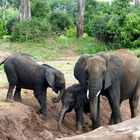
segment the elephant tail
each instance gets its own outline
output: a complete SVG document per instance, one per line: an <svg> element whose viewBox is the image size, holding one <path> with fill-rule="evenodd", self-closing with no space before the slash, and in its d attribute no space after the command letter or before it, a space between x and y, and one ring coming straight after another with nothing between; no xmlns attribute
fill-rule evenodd
<svg viewBox="0 0 140 140"><path fill-rule="evenodd" d="M4 64L4 63L6 59L1 62L0 61L0 65Z"/></svg>
<svg viewBox="0 0 140 140"><path fill-rule="evenodd" d="M1 63L0 61L0 65L4 64L5 61L11 57L10 55L9 57L5 58Z"/></svg>

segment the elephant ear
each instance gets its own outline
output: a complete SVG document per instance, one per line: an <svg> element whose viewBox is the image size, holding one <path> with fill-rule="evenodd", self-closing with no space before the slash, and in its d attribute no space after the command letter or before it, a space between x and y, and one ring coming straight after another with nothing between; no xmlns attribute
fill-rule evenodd
<svg viewBox="0 0 140 140"><path fill-rule="evenodd" d="M46 79L48 83L51 87L53 89L55 89L55 73L52 71L48 69L46 69L45 72Z"/></svg>
<svg viewBox="0 0 140 140"><path fill-rule="evenodd" d="M84 88L87 89L87 76L85 68L86 66L86 60L90 57L92 57L90 55L86 54L85 54L81 56L76 63L74 69L74 74L75 78L79 81L80 85Z"/></svg>
<svg viewBox="0 0 140 140"><path fill-rule="evenodd" d="M104 89L106 89L110 87L113 83L114 82L120 79L121 75L122 75L123 67L122 61L119 59L120 58L114 55L111 55L107 54L109 55L104 55L104 57L106 60L106 64L107 70L106 74L105 79Z"/></svg>

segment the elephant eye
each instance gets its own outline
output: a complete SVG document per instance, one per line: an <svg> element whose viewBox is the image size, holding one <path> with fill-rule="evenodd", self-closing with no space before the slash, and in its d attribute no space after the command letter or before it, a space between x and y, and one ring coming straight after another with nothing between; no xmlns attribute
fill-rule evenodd
<svg viewBox="0 0 140 140"><path fill-rule="evenodd" d="M103 80L105 78L106 72L104 71L102 72Z"/></svg>

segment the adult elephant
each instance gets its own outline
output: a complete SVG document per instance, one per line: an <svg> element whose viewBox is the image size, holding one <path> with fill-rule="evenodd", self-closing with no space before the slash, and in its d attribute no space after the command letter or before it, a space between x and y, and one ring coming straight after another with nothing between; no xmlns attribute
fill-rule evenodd
<svg viewBox="0 0 140 140"><path fill-rule="evenodd" d="M91 111L90 117L92 121L92 125L93 129L94 129L100 126L99 114L100 110L100 94L101 94L107 97L112 111L111 120L113 120L115 124L120 122L123 120L121 119L120 106L121 102L126 99L129 99L131 114L132 118L136 116L137 112L137 108L140 92L140 60L134 55L123 49L122 49L111 52L105 52L99 53L94 56L87 55L83 55L80 57L75 65L74 70L74 75L76 79L80 82L81 86L87 89L87 95L89 92L90 108L90 113Z"/></svg>
<svg viewBox="0 0 140 140"><path fill-rule="evenodd" d="M13 91L14 87L16 87L14 95L14 100L19 101L21 101L21 88L29 89L34 91L34 95L37 99L41 107L40 112L42 115L47 116L46 94L46 91L48 87L51 87L53 91L55 91L57 94L60 90L60 95L57 97L59 98L65 89L65 83L64 74L58 70L46 64L42 65L40 65L34 62L29 56L25 55L16 54L6 58L2 63L1 61L0 65L4 63L4 68L9 84L9 86L7 94L6 101L11 102L13 101Z"/></svg>

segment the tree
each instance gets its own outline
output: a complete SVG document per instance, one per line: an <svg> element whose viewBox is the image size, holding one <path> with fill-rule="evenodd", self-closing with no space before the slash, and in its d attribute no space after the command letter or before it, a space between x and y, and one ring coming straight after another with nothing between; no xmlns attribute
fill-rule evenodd
<svg viewBox="0 0 140 140"><path fill-rule="evenodd" d="M20 17L20 21L23 21L27 19L30 19L31 17L30 4L30 0L19 0L19 7Z"/></svg>
<svg viewBox="0 0 140 140"><path fill-rule="evenodd" d="M4 23L5 21L5 11L8 5L8 2L6 0L2 0L2 16Z"/></svg>
<svg viewBox="0 0 140 140"><path fill-rule="evenodd" d="M85 4L86 0L77 0L78 9L77 18L77 24L76 22L77 29L77 33L76 35L79 39L79 37L83 36L83 28L84 20L84 16Z"/></svg>
<svg viewBox="0 0 140 140"><path fill-rule="evenodd" d="M135 0L135 5L138 6L139 6L140 2L140 0Z"/></svg>

